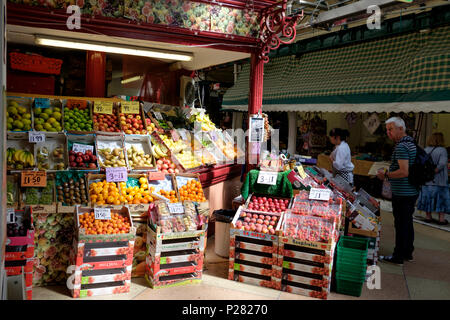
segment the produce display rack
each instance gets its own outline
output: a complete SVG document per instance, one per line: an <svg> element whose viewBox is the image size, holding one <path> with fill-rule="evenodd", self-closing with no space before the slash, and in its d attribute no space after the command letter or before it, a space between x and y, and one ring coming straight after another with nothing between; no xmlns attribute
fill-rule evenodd
<svg viewBox="0 0 450 320"><path fill-rule="evenodd" d="M89 134L95 134L95 132L92 124L92 130L88 131L68 130L64 127L66 132L69 134L76 134L80 135ZM86 103L86 107L89 111L89 117L91 121L94 113L93 110L93 103L92 101L84 100L80 100L83 101ZM66 107L70 109L68 105L68 101L71 100L77 100L75 99L64 99L63 102L63 111ZM63 117L64 117L64 113L63 112Z"/></svg>
<svg viewBox="0 0 450 320"><path fill-rule="evenodd" d="M50 181L53 185L52 192L52 200L50 204L32 204L26 203L26 190L25 192L22 190L29 188L39 189L40 191L46 187L24 187L20 189L20 197L19 208L23 210L24 208L29 207L31 208L33 213L53 213L57 212L57 203L56 192L55 183L56 185L55 173L47 173L47 187Z"/></svg>
<svg viewBox="0 0 450 320"><path fill-rule="evenodd" d="M204 258L204 249L206 244L207 236L206 230L207 225L203 226L202 230L180 232L162 233L160 227L154 225L149 221L147 228L147 252L145 277L150 286L154 289L192 283L200 283L202 277Z"/></svg>
<svg viewBox="0 0 450 320"><path fill-rule="evenodd" d="M58 186L57 181L58 183L58 176L59 176L67 173L71 171L62 171L64 172L59 171L61 172L56 172L56 177L57 177L55 185L56 199L56 212L54 213L73 213L76 209L76 205L65 205L64 201L59 201L58 199L58 195L56 189ZM89 193L88 186L87 178L84 174L84 176L80 177L77 181L83 180L86 187L85 188L85 195L88 202ZM86 206L89 204L87 203L85 203L80 205L84 206Z"/></svg>
<svg viewBox="0 0 450 320"><path fill-rule="evenodd" d="M113 133L105 134L103 132L95 134L95 148L97 156L99 168L101 173L104 173L106 169L105 165L105 161L104 157L100 155L100 149L109 148L111 151L117 148L123 151L125 166L123 167L128 167L128 163L124 143L124 134L120 132L121 133Z"/></svg>
<svg viewBox="0 0 450 320"><path fill-rule="evenodd" d="M148 133L148 128L145 119L145 114L143 108L142 103L139 102L139 113L137 114L131 114L132 115L134 116L137 115L141 116L142 123L144 130L146 130ZM118 114L122 114L122 104L123 103L119 102ZM122 125L121 121L120 123L120 117L119 120L120 129L122 132L124 131ZM124 113L125 116L130 115L130 114L131 113Z"/></svg>
<svg viewBox="0 0 450 320"><path fill-rule="evenodd" d="M86 173L93 172L99 172L100 170L96 145L96 135L94 134L69 134L68 132L67 137L67 142L66 157L69 158L69 151L70 146L69 145L74 143L87 144L93 146L94 148L92 153L97 156L97 160L96 163L97 167L92 169L86 168L81 168L73 167L75 168L70 167L70 163L68 169L70 170L86 172Z"/></svg>
<svg viewBox="0 0 450 320"><path fill-rule="evenodd" d="M115 124L119 130L121 127L119 113L119 107L118 102L113 102L112 110L111 114L117 117L117 120ZM93 123L93 129L95 133L95 134L110 135L115 135L119 132L110 132L97 130L99 125L94 122ZM92 116L97 115L109 115L105 113L96 113L95 110L95 103L98 101L93 101Z"/></svg>
<svg viewBox="0 0 450 320"><path fill-rule="evenodd" d="M124 138L124 152L128 171L132 172L136 172L136 173L144 171L157 171L155 154L152 146L150 136L146 135L126 135ZM128 155L129 149L134 144L141 144L143 148L144 153L150 155L152 159L152 167L136 167L132 168L130 164L128 159Z"/></svg>
<svg viewBox="0 0 450 320"><path fill-rule="evenodd" d="M80 229L79 216L86 212L91 212L93 208L78 207L75 213L76 229L76 235L74 239L71 261L75 268L74 286L71 292L73 298L79 298L88 296L125 293L130 292L132 262L133 258L134 242L136 231L131 218L129 210L126 206L119 210L112 209L110 213L117 213L129 219L131 225L129 233L124 234L100 235L85 235L84 229Z"/></svg>
<svg viewBox="0 0 450 320"><path fill-rule="evenodd" d="M34 254L34 245L35 231L33 225L32 207L26 207L22 210L15 210L16 217L19 216L21 221L25 217L29 219L30 223L30 227L26 232L26 236L15 236L7 237L5 249L5 268L7 276L12 276L24 274L26 296L28 300L32 300L33 269L34 261L35 263Z"/></svg>

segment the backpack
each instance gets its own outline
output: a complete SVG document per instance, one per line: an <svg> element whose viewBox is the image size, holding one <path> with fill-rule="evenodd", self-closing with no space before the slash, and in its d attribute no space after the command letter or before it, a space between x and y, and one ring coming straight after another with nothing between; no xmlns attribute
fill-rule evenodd
<svg viewBox="0 0 450 320"><path fill-rule="evenodd" d="M419 187L430 181L434 179L436 166L433 161L431 155L434 149L428 154L426 151L415 143L416 149L416 157L414 162L412 166L410 166L408 179L410 184L414 186Z"/></svg>

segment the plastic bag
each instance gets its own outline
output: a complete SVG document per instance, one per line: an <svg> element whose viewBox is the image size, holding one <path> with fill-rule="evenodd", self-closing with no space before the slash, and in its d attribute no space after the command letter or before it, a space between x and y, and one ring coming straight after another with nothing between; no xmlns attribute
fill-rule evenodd
<svg viewBox="0 0 450 320"><path fill-rule="evenodd" d="M388 179L383 180L382 191L381 193L384 198L390 200L392 199L392 194L391 185Z"/></svg>

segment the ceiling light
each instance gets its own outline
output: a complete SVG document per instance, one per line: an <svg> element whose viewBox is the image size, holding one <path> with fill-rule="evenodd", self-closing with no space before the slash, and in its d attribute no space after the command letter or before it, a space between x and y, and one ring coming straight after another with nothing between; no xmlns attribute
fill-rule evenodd
<svg viewBox="0 0 450 320"><path fill-rule="evenodd" d="M137 81L143 79L143 76L139 75L138 76L134 76L126 79L122 79L121 82L121 84L125 84Z"/></svg>
<svg viewBox="0 0 450 320"><path fill-rule="evenodd" d="M38 45L43 45L47 46L68 48L80 50L105 52L110 53L148 57L171 60L186 61L191 61L193 57L192 53L156 49L150 48L122 45L88 41L75 39L68 39L36 35L35 38L35 43Z"/></svg>

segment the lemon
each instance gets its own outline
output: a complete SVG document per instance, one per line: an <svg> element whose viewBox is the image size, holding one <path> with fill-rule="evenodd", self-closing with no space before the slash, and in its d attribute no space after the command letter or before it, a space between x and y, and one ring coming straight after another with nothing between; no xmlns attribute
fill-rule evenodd
<svg viewBox="0 0 450 320"><path fill-rule="evenodd" d="M47 131L48 130L52 129L52 127L50 123L44 123L44 127Z"/></svg>

